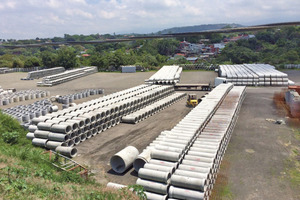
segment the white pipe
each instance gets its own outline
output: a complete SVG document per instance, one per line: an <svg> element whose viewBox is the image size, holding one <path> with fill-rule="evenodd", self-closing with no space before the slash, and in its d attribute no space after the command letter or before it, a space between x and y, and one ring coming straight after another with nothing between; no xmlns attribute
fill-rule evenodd
<svg viewBox="0 0 300 200"><path fill-rule="evenodd" d="M167 183L171 175L170 172L166 172L154 170L144 168L140 168L138 172L138 177L144 179L155 181L166 183Z"/></svg>
<svg viewBox="0 0 300 200"><path fill-rule="evenodd" d="M144 150L141 154L140 153L134 161L133 164L133 166L136 172L138 172L140 168L143 168L145 164L149 162L151 158L151 150L149 149Z"/></svg>
<svg viewBox="0 0 300 200"><path fill-rule="evenodd" d="M126 171L129 167L131 167L134 161L137 157L139 155L139 151L134 147L133 146L129 146L112 156L112 157L110 161L110 164L113 170L117 173L122 173Z"/></svg>
<svg viewBox="0 0 300 200"><path fill-rule="evenodd" d="M198 200L204 200L205 198L205 193L200 191L193 190L182 188L171 186L168 191L170 197L173 198L181 199Z"/></svg>
<svg viewBox="0 0 300 200"><path fill-rule="evenodd" d="M73 147L57 146L59 147L56 147L55 151L61 154L72 158L73 156L74 158L77 154L77 149Z"/></svg>
<svg viewBox="0 0 300 200"><path fill-rule="evenodd" d="M203 178L197 178L187 177L179 175L173 174L171 178L171 184L175 186L186 188L190 189L199 190L203 192L205 192L207 189L207 180Z"/></svg>
<svg viewBox="0 0 300 200"><path fill-rule="evenodd" d="M139 185L143 186L146 191L148 191L160 194L167 194L168 192L169 185L164 183L161 183L153 181L145 180L138 178L136 182L137 185Z"/></svg>

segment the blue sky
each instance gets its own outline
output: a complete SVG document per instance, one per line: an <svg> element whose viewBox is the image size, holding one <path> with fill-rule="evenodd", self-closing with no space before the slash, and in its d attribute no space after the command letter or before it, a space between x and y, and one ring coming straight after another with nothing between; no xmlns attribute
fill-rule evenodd
<svg viewBox="0 0 300 200"><path fill-rule="evenodd" d="M64 34L97 34L114 33L118 34L131 33L147 33L156 32L162 29L183 26L218 23L238 23L244 25L250 25L300 20L300 0L294 0L208 0L121 0L0 0L0 39L27 39L39 37L44 38L57 36L62 38Z"/></svg>

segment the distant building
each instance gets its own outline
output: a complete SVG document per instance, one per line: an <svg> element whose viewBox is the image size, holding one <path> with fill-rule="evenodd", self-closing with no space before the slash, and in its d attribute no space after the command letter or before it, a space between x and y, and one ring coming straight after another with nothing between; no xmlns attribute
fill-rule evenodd
<svg viewBox="0 0 300 200"><path fill-rule="evenodd" d="M194 65L198 60L200 58L196 57L189 57L185 59L193 63Z"/></svg>

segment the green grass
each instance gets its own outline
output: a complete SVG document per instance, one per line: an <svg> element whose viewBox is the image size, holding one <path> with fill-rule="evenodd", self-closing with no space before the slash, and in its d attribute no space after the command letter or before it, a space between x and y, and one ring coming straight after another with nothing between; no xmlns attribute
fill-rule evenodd
<svg viewBox="0 0 300 200"><path fill-rule="evenodd" d="M16 120L11 117L0 112L0 196L4 199L88 199L117 199L137 199L139 198L126 188L121 191L111 190L102 185L96 183L91 176L88 180L81 178L77 173L63 171L55 167L49 162L49 158L46 154L42 154L45 150L33 146L30 141L26 139L26 135L27 131L22 128ZM12 143L7 142L11 140L4 139L11 136L14 137L18 133L17 141ZM6 137L2 136L6 134ZM55 158L54 156L52 162Z"/></svg>

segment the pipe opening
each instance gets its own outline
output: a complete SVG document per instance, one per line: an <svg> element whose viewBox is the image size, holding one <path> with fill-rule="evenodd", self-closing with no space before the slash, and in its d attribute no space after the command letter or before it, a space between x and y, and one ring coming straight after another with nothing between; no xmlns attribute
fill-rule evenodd
<svg viewBox="0 0 300 200"><path fill-rule="evenodd" d="M124 160L119 156L115 155L111 158L110 163L110 164L113 170L118 173L123 173L125 169L125 164Z"/></svg>

